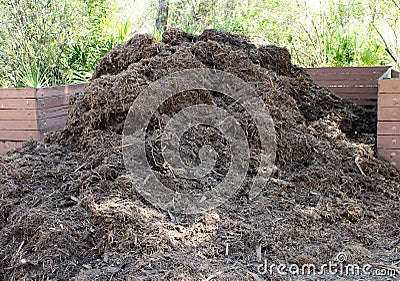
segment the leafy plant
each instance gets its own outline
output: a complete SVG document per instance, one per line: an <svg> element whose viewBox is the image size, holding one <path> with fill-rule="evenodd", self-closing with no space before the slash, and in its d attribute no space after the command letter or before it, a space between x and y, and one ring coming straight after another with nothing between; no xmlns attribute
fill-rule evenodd
<svg viewBox="0 0 400 281"><path fill-rule="evenodd" d="M41 0L8 1L0 0L0 87L23 86L42 87L76 82L87 81L90 77L99 59L107 53L114 47L126 39L129 33L130 25L129 21L119 22L116 0L61 0L55 1Z"/></svg>
<svg viewBox="0 0 400 281"><path fill-rule="evenodd" d="M49 84L47 83L48 75L48 70L44 69L40 69L42 68L37 64L35 65L30 65L28 66L22 65L20 69L17 70L17 77L20 82L17 86L23 87L26 86L36 88L41 88Z"/></svg>

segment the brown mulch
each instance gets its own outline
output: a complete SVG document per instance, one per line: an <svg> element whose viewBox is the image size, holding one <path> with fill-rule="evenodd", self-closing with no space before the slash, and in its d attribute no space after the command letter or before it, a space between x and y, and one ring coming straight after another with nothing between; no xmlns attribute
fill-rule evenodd
<svg viewBox="0 0 400 281"><path fill-rule="evenodd" d="M147 35L138 35L114 49L99 62L90 84L83 92L71 98L67 125L64 131L50 134L44 142L28 142L24 147L0 156L0 280L285 280L294 280L289 276L258 272L257 267L265 262L303 265L307 263L323 264L333 260L339 252L345 252L348 263L375 263L392 264L400 259L400 172L375 155L375 115L348 101L342 100L327 90L316 85L302 69L292 64L288 50L274 46L256 47L243 36L208 29L198 36L187 34L175 28L164 32L162 43ZM250 201L244 190L233 196L227 203L207 213L196 215L172 214L155 208L137 193L129 180L123 161L121 144L124 121L132 103L148 84L175 71L203 67L221 70L234 74L252 85L266 105L274 121L277 138L276 168L268 184L256 199ZM215 93L193 92L195 99L212 102ZM188 103L178 98L164 106L163 110L175 112L177 102Z"/></svg>

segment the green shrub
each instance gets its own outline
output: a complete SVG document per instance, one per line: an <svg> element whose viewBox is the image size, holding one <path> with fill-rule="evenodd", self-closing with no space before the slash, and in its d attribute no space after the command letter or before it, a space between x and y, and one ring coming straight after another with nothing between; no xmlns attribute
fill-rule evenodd
<svg viewBox="0 0 400 281"><path fill-rule="evenodd" d="M0 0L0 87L21 87L25 86L40 87L87 81L91 75L100 58L110 51L113 47L127 39L130 26L128 21L120 22L117 16L117 6L115 0L61 0L55 1L41 0L8 1Z"/></svg>

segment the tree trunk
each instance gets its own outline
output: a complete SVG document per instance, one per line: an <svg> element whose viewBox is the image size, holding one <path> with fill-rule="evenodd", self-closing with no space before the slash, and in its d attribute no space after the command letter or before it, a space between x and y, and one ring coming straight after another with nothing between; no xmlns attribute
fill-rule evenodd
<svg viewBox="0 0 400 281"><path fill-rule="evenodd" d="M160 32L165 31L167 27L168 17L168 4L167 0L159 0L159 7L156 22L156 27Z"/></svg>

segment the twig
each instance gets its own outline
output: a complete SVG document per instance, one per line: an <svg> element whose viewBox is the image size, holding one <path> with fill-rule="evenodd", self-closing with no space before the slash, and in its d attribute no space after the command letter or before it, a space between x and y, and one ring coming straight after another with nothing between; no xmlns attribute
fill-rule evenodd
<svg viewBox="0 0 400 281"><path fill-rule="evenodd" d="M15 256L17 256L21 250L25 242L26 241L22 241L22 242L17 250L15 254Z"/></svg>
<svg viewBox="0 0 400 281"><path fill-rule="evenodd" d="M354 160L356 165L360 172L365 178L366 176L366 175L362 169L359 163L358 162L359 158L358 156L354 158L356 159Z"/></svg>
<svg viewBox="0 0 400 281"><path fill-rule="evenodd" d="M275 195L278 197L284 192L282 191L285 191L289 186L290 185L285 185L277 191Z"/></svg>
<svg viewBox="0 0 400 281"><path fill-rule="evenodd" d="M282 185L284 185L274 194L278 197L289 187L293 186L292 185L291 183L283 180L272 178L270 178L270 182L271 181L277 184Z"/></svg>
<svg viewBox="0 0 400 281"><path fill-rule="evenodd" d="M372 25L381 38L385 45L385 50L391 57L394 61L396 64L398 68L400 65L397 59L393 54L390 49L385 39L381 33L372 21Z"/></svg>
<svg viewBox="0 0 400 281"><path fill-rule="evenodd" d="M85 163L79 166L79 167L75 169L73 173L75 173L79 171L81 169L87 164Z"/></svg>
<svg viewBox="0 0 400 281"><path fill-rule="evenodd" d="M400 11L400 4L399 4L394 0L392 0L392 1L396 6Z"/></svg>

